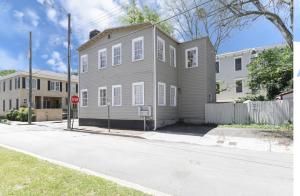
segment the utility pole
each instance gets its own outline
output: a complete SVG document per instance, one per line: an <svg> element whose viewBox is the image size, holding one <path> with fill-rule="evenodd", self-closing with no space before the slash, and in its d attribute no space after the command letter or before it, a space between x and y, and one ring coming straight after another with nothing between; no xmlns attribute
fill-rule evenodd
<svg viewBox="0 0 300 196"><path fill-rule="evenodd" d="M68 108L67 125L67 129L71 129L71 105L70 101L71 97L71 67L70 63L71 59L71 50L70 46L71 42L71 15L72 14L68 13L68 103Z"/></svg>
<svg viewBox="0 0 300 196"><path fill-rule="evenodd" d="M31 124L32 116L32 33L30 30L29 35L29 103L28 108L29 106L28 115L28 124Z"/></svg>

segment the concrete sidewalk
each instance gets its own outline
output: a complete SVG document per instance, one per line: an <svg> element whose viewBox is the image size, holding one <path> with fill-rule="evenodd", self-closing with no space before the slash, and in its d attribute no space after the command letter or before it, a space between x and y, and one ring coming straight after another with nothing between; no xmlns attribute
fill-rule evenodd
<svg viewBox="0 0 300 196"><path fill-rule="evenodd" d="M286 153L293 154L293 140L287 137L281 136L278 135L265 130L261 130L245 128L220 128L197 126L174 126L157 131L143 131L125 130L113 129L109 130L105 128L94 127L90 126L78 126L77 120L74 124L74 129L69 131L85 132L84 133L100 134L116 136L131 137L143 139L163 141L184 143L200 145L226 147L253 150ZM33 126L40 126L52 128L54 130L66 130L66 121L52 121L48 122L35 122ZM13 122L11 124L21 125L27 123Z"/></svg>

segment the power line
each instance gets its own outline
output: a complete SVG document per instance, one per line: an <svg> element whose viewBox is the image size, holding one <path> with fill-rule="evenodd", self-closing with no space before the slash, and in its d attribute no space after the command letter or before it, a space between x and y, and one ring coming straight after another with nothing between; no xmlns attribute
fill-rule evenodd
<svg viewBox="0 0 300 196"><path fill-rule="evenodd" d="M131 32L122 36L118 37L115 38L103 43L104 44L110 43L112 42L128 36L129 36L138 32L146 29L153 26L167 21L179 16L188 12L201 6L203 6L211 2L211 1L208 0L200 4L194 6L190 8L178 13L159 21L148 26L148 25L144 27L137 30ZM217 12L217 11L221 10L225 8L225 6L224 6L215 10L205 17L210 17L216 14ZM91 47L88 49L93 49L99 47L97 46L93 46L95 47ZM230 17L228 18L221 19L222 21L228 19L232 17ZM72 54L74 55L70 55L73 57L78 54L74 53ZM63 57L62 60L66 60L66 57ZM75 49L77 47L74 47L74 51Z"/></svg>
<svg viewBox="0 0 300 196"><path fill-rule="evenodd" d="M206 1L200 4L193 6L193 7L169 17L154 23L153 24L148 26L148 25L144 27L137 30L131 32L122 36L118 37L115 38L108 41L102 44L106 44L120 39L131 35L146 29L155 25L157 25L161 23L165 22L171 19L173 19L173 18L186 13L194 9L207 4L212 1L207 0L209 1ZM97 48L99 46L95 46L90 48L91 49ZM72 54L75 55L77 54ZM64 57L63 59L65 59Z"/></svg>

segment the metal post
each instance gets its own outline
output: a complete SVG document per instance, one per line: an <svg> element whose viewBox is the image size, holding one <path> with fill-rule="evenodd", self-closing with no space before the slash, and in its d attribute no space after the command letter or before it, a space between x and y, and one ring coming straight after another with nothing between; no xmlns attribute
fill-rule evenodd
<svg viewBox="0 0 300 196"><path fill-rule="evenodd" d="M68 17L68 85L68 99L67 103L68 108L67 117L67 128L70 129L71 127L71 105L70 101L71 97L71 67L70 63L71 59L70 60L71 54L70 44L71 40L71 15L69 12Z"/></svg>
<svg viewBox="0 0 300 196"><path fill-rule="evenodd" d="M107 112L108 110L108 129L110 133L110 105L108 102L107 106L108 108Z"/></svg>
<svg viewBox="0 0 300 196"><path fill-rule="evenodd" d="M29 106L28 115L28 124L31 124L32 118L32 32L29 32L29 100L28 105L29 103L28 108Z"/></svg>
<svg viewBox="0 0 300 196"><path fill-rule="evenodd" d="M146 116L144 116L144 131L146 131Z"/></svg>

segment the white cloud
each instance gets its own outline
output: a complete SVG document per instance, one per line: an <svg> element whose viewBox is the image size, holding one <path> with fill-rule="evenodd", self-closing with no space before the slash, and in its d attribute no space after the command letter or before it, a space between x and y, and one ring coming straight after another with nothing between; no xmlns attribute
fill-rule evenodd
<svg viewBox="0 0 300 196"><path fill-rule="evenodd" d="M63 28L66 29L68 28L68 19L66 18L62 19L59 21L59 25Z"/></svg>
<svg viewBox="0 0 300 196"><path fill-rule="evenodd" d="M14 10L13 16L19 20L22 21L24 16L24 13L22 11Z"/></svg>
<svg viewBox="0 0 300 196"><path fill-rule="evenodd" d="M49 20L55 23L57 23L57 13L55 9L51 8L47 10L47 16Z"/></svg>
<svg viewBox="0 0 300 196"><path fill-rule="evenodd" d="M50 65L52 70L60 72L65 72L67 71L67 67L60 55L60 53L56 51L53 51L51 55L51 59L50 57L47 61L47 65L48 64Z"/></svg>
<svg viewBox="0 0 300 196"><path fill-rule="evenodd" d="M39 23L39 19L40 19L38 15L32 10L31 9L27 9L26 11L26 15L29 17L29 21L30 20L32 25L36 27L36 25L37 27Z"/></svg>
<svg viewBox="0 0 300 196"><path fill-rule="evenodd" d="M78 40L81 42L87 41L89 32L90 31L96 28L102 31L106 28L118 25L119 23L119 17L123 12L122 8L120 4L113 0L106 0L104 4L103 1L94 1L78 0L68 1L60 0L60 4L64 7L64 9L72 13L71 19L72 21L72 28L73 32ZM67 22L66 18L62 18L59 23L62 27L67 28ZM129 1L125 0L121 3L127 2Z"/></svg>
<svg viewBox="0 0 300 196"><path fill-rule="evenodd" d="M27 64L25 55L24 54L20 54L16 56L14 56L6 51L6 50L0 48L0 69L13 69L22 70L26 68L27 68Z"/></svg>

